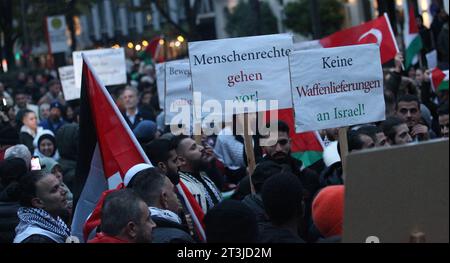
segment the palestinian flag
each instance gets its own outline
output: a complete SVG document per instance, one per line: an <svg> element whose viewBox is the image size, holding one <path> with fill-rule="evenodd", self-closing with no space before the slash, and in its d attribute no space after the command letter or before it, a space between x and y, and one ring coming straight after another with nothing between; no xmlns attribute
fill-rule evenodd
<svg viewBox="0 0 450 263"><path fill-rule="evenodd" d="M414 7L409 0L404 0L403 3L404 7L403 12L404 10L404 25L403 32L405 47L405 66L407 69L418 61L418 56L423 46L421 38L419 34L419 30L415 20L415 12Z"/></svg>
<svg viewBox="0 0 450 263"><path fill-rule="evenodd" d="M449 90L449 71L447 70L443 71L438 68L435 68L431 73L431 83L433 87L436 92L445 90Z"/></svg>
<svg viewBox="0 0 450 263"><path fill-rule="evenodd" d="M144 52L150 56L154 64L164 62L165 58L164 53L164 40L163 36L155 36L155 37L151 39L148 46L146 48Z"/></svg>
<svg viewBox="0 0 450 263"><path fill-rule="evenodd" d="M79 159L77 164L74 194L75 198L75 206L72 227L72 235L76 236L81 240L85 240L93 228L92 219L85 229L85 224L101 198L105 196L105 192L121 187L126 172L135 165L141 163L151 163L148 159L104 85L101 83L84 55L83 56L83 65L80 114ZM178 185L179 190L183 191L182 195L193 218L198 232L204 234L202 225L198 218L202 220L203 214L199 213L200 209L198 204L192 203L194 199L189 192L184 192L182 185ZM97 217L94 221L99 222Z"/></svg>
<svg viewBox="0 0 450 263"><path fill-rule="evenodd" d="M299 133L295 133L295 125L293 109L286 109L278 110L278 120L285 122L289 126L290 130L290 137L292 141L291 146L292 156L297 159L302 161L303 165L305 168L310 166L322 158L324 148L322 140L317 131L311 132ZM271 114L269 118L270 111L267 113L267 118L272 119Z"/></svg>

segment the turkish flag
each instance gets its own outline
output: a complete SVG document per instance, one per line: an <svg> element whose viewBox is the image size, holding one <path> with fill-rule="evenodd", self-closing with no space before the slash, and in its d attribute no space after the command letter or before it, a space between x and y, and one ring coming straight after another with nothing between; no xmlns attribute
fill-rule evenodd
<svg viewBox="0 0 450 263"><path fill-rule="evenodd" d="M321 39L320 43L324 48L328 48L342 46L376 43L380 46L381 61L383 64L393 59L399 51L387 13L385 15L366 23L337 32L327 37Z"/></svg>

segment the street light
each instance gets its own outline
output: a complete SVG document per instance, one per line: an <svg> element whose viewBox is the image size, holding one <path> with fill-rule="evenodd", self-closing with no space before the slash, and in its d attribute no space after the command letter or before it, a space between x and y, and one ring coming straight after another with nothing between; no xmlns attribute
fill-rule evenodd
<svg viewBox="0 0 450 263"><path fill-rule="evenodd" d="M142 46L145 47L147 47L149 45L148 41L144 40L142 42Z"/></svg>
<svg viewBox="0 0 450 263"><path fill-rule="evenodd" d="M185 41L184 37L180 35L177 37L177 40L182 43Z"/></svg>
<svg viewBox="0 0 450 263"><path fill-rule="evenodd" d="M128 48L133 49L134 48L134 44L131 42L130 41L127 45Z"/></svg>
<svg viewBox="0 0 450 263"><path fill-rule="evenodd" d="M140 46L142 45L138 44L135 46L135 50L138 51L140 51L142 47Z"/></svg>

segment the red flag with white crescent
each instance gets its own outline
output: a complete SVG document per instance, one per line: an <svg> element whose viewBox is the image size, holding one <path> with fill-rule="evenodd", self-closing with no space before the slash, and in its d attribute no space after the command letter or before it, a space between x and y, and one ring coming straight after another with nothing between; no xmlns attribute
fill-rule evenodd
<svg viewBox="0 0 450 263"><path fill-rule="evenodd" d="M380 49L381 60L383 64L395 58L395 55L399 52L396 40L395 39L390 22L386 13L385 15L365 23L335 33L322 39L319 41L322 46L326 48L353 45L375 43L379 45Z"/></svg>

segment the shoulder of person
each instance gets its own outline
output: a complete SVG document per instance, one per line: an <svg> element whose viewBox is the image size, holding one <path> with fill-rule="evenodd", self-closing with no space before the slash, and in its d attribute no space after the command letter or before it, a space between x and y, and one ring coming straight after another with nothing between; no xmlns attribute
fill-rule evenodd
<svg viewBox="0 0 450 263"><path fill-rule="evenodd" d="M44 235L34 234L23 240L21 243L56 243L55 241L48 237Z"/></svg>

